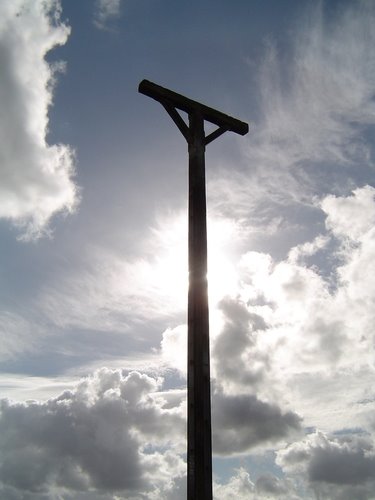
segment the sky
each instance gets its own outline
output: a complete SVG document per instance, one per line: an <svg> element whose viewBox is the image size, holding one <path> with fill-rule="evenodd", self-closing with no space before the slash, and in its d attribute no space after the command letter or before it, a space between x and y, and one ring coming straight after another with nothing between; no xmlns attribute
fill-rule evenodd
<svg viewBox="0 0 375 500"><path fill-rule="evenodd" d="M234 0L1 0L0 5L0 333L0 497L9 500L178 500L186 498L186 318L187 292L187 143L161 105L136 91L144 77L250 124L249 134L243 137L228 132L206 147L214 496L215 500L296 499L368 500L375 498L375 395L374 391L375 253L375 3L370 0Z"/></svg>

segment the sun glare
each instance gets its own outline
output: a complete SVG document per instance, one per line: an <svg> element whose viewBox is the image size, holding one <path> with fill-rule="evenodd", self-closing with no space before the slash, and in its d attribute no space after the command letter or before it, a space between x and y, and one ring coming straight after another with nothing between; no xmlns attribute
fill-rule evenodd
<svg viewBox="0 0 375 500"><path fill-rule="evenodd" d="M157 288L159 293L168 301L170 306L181 310L186 308L188 285L188 271L187 224L184 216L178 216L172 220L164 221L159 227L163 229L153 230L156 237L155 260L150 273L153 286ZM236 269L230 258L231 248L233 244L234 228L232 222L226 220L208 219L208 290L210 306L213 307L223 296L234 293L238 282Z"/></svg>

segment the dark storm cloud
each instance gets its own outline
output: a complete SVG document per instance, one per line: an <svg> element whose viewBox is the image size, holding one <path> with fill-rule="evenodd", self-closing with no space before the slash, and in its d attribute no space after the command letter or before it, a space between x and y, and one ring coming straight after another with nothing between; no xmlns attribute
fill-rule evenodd
<svg viewBox="0 0 375 500"><path fill-rule="evenodd" d="M213 442L214 452L220 455L228 455L245 452L258 445L278 441L300 430L301 419L298 415L290 411L283 413L277 405L261 401L256 396L240 395L231 396L216 392L213 399Z"/></svg>

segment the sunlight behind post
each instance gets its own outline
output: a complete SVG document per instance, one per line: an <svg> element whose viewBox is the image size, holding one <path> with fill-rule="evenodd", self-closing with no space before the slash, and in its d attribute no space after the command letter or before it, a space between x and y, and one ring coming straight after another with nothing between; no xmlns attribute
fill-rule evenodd
<svg viewBox="0 0 375 500"><path fill-rule="evenodd" d="M168 218L159 224L153 232L158 253L158 257L154 260L149 277L152 283L166 299L177 308L181 310L185 307L188 288L188 274L187 265L188 261L187 248L187 223L185 214L179 214ZM223 296L234 294L238 284L238 278L235 265L231 260L231 251L235 243L236 228L232 221L208 218L208 290L210 306L214 307Z"/></svg>

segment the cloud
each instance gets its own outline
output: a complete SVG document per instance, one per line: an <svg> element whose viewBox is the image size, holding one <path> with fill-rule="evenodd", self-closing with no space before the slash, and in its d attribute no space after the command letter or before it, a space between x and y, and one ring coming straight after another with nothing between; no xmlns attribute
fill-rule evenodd
<svg viewBox="0 0 375 500"><path fill-rule="evenodd" d="M46 335L45 329L34 323L31 320L24 317L23 315L2 310L4 311L0 311L0 334L2 339L0 349L0 359L1 361L14 358L19 352L29 352L35 349L36 341L36 333L38 333L41 337Z"/></svg>
<svg viewBox="0 0 375 500"><path fill-rule="evenodd" d="M95 4L94 19L94 23L96 27L102 30L108 30L108 23L115 20L120 17L121 0L96 0Z"/></svg>
<svg viewBox="0 0 375 500"><path fill-rule="evenodd" d="M288 66L283 70L276 46L270 44L261 73L261 95L265 119L262 134L263 138L267 137L268 152L277 153L276 157L281 166L297 164L303 161L328 161L349 162L367 159L367 150L361 139L363 125L373 124L375 119L375 104L373 100L373 92L375 84L375 76L370 48L374 42L374 34L371 27L375 12L372 2L359 2L356 6L352 6L336 11L333 19L329 20L322 3L312 8L293 35L292 59L287 59Z"/></svg>
<svg viewBox="0 0 375 500"><path fill-rule="evenodd" d="M297 442L278 452L276 461L285 471L306 481L308 486L319 495L332 499L368 498L373 494L375 483L375 452L373 442L369 435L364 435L347 432L339 435L330 437L320 432L316 432L307 436L303 441Z"/></svg>
<svg viewBox="0 0 375 500"><path fill-rule="evenodd" d="M61 491L73 492L78 491L107 492L126 491L135 498L155 498L150 494L156 489L160 494L159 498L173 489L174 480L184 476L186 466L175 450L184 438L185 420L179 405L164 409L165 400L157 390L161 381L134 371L125 376L121 371L102 369L89 378L84 379L71 391L65 391L57 397L44 402L31 401L23 403L14 403L2 399L0 420L1 438L0 479L3 487L27 494L41 495ZM168 444L172 447L166 452L157 451Z"/></svg>
<svg viewBox="0 0 375 500"><path fill-rule="evenodd" d="M288 482L284 480L270 474L266 474L259 477L256 482L256 490L258 494L263 498L296 498L293 494L291 486Z"/></svg>
<svg viewBox="0 0 375 500"><path fill-rule="evenodd" d="M15 0L11 2L1 2L0 11L0 60L2 69L0 79L0 99L2 111L0 123L0 166L1 178L0 195L1 199L0 216L22 228L22 237L26 239L35 238L46 232L51 217L58 212L73 212L78 200L77 189L72 179L74 171L73 152L69 146L61 144L47 144L48 124L48 110L52 103L53 89L61 64L50 64L45 59L46 54L56 46L65 44L71 29L60 21L60 2L56 0L40 1Z"/></svg>
<svg viewBox="0 0 375 500"><path fill-rule="evenodd" d="M115 249L98 246L90 246L83 250L79 269L67 269L63 276L53 276L50 282L46 282L37 298L38 306L50 321L59 327L71 327L107 331L125 332L136 323L148 323L151 319L156 320L161 318L180 317L185 314L187 291L187 229L185 218L178 214L158 222L136 243L140 246L138 256L130 257Z"/></svg>
<svg viewBox="0 0 375 500"><path fill-rule="evenodd" d="M314 205L314 196L334 190L342 194L354 186L365 170L371 175L374 153L371 128L375 122L375 55L373 49L375 38L373 27L375 20L375 7L372 1L360 1L331 9L329 2L315 2L293 26L289 40L279 49L276 40L266 40L262 57L249 61L255 76L255 88L250 90L259 94L248 113L251 128L248 136L241 141L245 158L242 170L224 167L220 175L211 181L212 204L217 212L245 220L250 229L271 230L278 219L286 217L285 211L289 206L303 210Z"/></svg>
<svg viewBox="0 0 375 500"><path fill-rule="evenodd" d="M351 196L341 197L330 195L324 198L320 205L323 211L327 214L326 222L326 226L338 238L342 237L355 241L361 240L363 236L371 230L375 224L375 205L374 201L375 193L375 189L368 185L366 185L361 188L354 189Z"/></svg>
<svg viewBox="0 0 375 500"><path fill-rule="evenodd" d="M277 402L280 412L290 410L302 416L306 426L320 426L326 431L333 431L352 424L368 429L373 403L364 405L359 402L371 397L371 380L374 374L372 361L374 352L374 306L375 290L373 281L375 256L375 234L373 220L375 204L373 187L365 186L357 189L347 196L325 196L318 205L325 217L326 230L316 237L290 248L286 258L278 261L267 254L253 251L243 254L238 265L239 285L235 294L222 299L218 306L221 317L218 331L212 335L212 373L216 383L225 393L238 397L256 395L260 402ZM246 437L240 441L246 446ZM344 382L346 391L340 390ZM355 217L350 216L352 209Z"/></svg>
<svg viewBox="0 0 375 500"><path fill-rule="evenodd" d="M169 328L163 332L161 344L161 354L163 359L169 367L176 369L186 376L187 370L187 329L186 325L180 325L174 328Z"/></svg>
<svg viewBox="0 0 375 500"><path fill-rule="evenodd" d="M286 403L303 417L305 425L319 425L331 434L320 432L308 436L305 441L298 441L279 451L277 463L289 477L305 477L305 491L297 490L305 498L321 497L334 499L369 498L374 490L374 450L372 437L374 404L372 387L374 342L374 305L375 291L372 278L374 274L375 250L374 212L375 208L374 191L371 186L362 186L347 196L324 196L319 205L326 218L326 233L291 249L286 259L277 262L269 255L258 252L249 252L241 258L241 283L237 296L223 299L220 306L223 317L223 328L214 340L213 359L216 378L234 393L233 398L242 398L255 416L254 407L266 412L257 421L264 423L268 433L266 414L272 413L270 406L262 408L262 404L269 395L283 407ZM226 439L225 431L215 437L234 448L244 446L251 441L251 419L248 415L243 435L240 421L235 423L236 433ZM321 259L330 259L331 275L325 278L320 272ZM228 397L219 414L219 420L224 418L226 405L232 408ZM245 417L246 411L233 403L233 411ZM253 407L247 390L258 395ZM263 481L258 486L272 489L272 482ZM344 430L349 426L358 426L356 433ZM251 378L255 366L261 369ZM257 428L256 437L262 436L262 431Z"/></svg>
<svg viewBox="0 0 375 500"><path fill-rule="evenodd" d="M185 490L186 463L183 458L186 448L186 392L182 390L161 390L162 380L134 371L127 374L122 371L103 368L48 401L31 400L19 403L3 399L0 406L0 486L9 498L49 498L54 493L78 499L86 491L106 500L106 494L126 494L126 498L155 500L161 498L177 500ZM216 391L213 398L214 450L222 456L242 453L257 445L280 440L299 430L300 419L291 412L284 413L275 405L260 401L254 396L228 396Z"/></svg>
<svg viewBox="0 0 375 500"><path fill-rule="evenodd" d="M263 317L249 311L245 304L239 300L226 297L220 302L219 307L224 317L224 324L219 334L215 339L213 345L213 363L215 376L227 390L238 390L240 386L247 391L252 390L263 380L264 374L268 367L269 359L267 352L263 352L257 348L257 336L268 328Z"/></svg>
<svg viewBox="0 0 375 500"><path fill-rule="evenodd" d="M275 349L283 353L285 364L292 360L285 355L293 353L294 358L293 365L296 370L316 367L351 366L355 357L367 365L366 350L372 351L373 334L371 329L373 304L375 292L371 278L373 271L375 234L373 227L375 204L372 187L364 186L353 191L353 195L338 197L328 196L323 198L320 205L326 216L327 233L310 242L292 248L287 259L275 263L270 256L256 252L249 252L242 257L242 291L240 295L247 314L256 314L262 318L267 327L261 334L257 343L272 341L273 364L284 363L277 355ZM331 274L328 278L321 274L318 266L314 264L314 255L319 252L330 261ZM244 337L246 346L250 347L250 334L248 330ZM327 241L336 240L336 247L327 247ZM349 218L352 209L355 216Z"/></svg>
<svg viewBox="0 0 375 500"><path fill-rule="evenodd" d="M277 405L259 400L256 396L238 395L226 395L219 392L215 392L212 405L213 417L213 449L216 454L223 455L240 454L246 452L260 444L274 443L300 431L301 418L291 411L283 413Z"/></svg>
<svg viewBox="0 0 375 500"><path fill-rule="evenodd" d="M252 481L250 475L245 468L241 467L235 473L226 484L214 483L214 496L215 500L232 500L243 499L252 500L281 499L295 500L299 497L295 494L293 486L290 481L284 480L270 474L259 476L256 481Z"/></svg>
<svg viewBox="0 0 375 500"><path fill-rule="evenodd" d="M245 469L241 468L237 472L235 476L231 477L227 484L214 484L214 498L218 500L232 500L244 498L253 498L254 488L254 483L252 482L248 473Z"/></svg>

